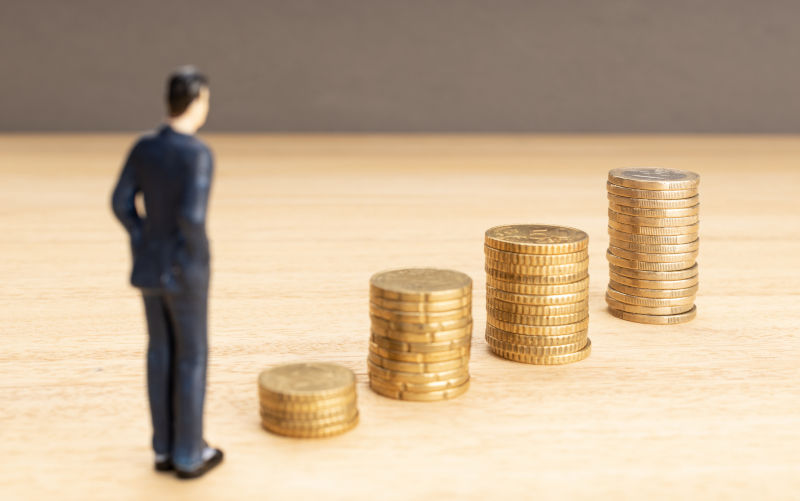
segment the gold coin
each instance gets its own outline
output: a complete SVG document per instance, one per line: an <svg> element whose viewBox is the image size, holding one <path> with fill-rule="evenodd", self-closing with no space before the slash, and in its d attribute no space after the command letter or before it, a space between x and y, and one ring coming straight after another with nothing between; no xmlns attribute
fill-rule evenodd
<svg viewBox="0 0 800 501"><path fill-rule="evenodd" d="M532 335L518 334L500 329L488 324L486 324L485 336L491 337L495 339L522 346L554 346L570 344L581 342L585 343L588 334L588 330L580 331L568 334L558 335Z"/></svg>
<svg viewBox="0 0 800 501"><path fill-rule="evenodd" d="M588 308L581 311L569 314L559 315L545 315L541 316L533 315L524 315L511 313L494 309L487 306L487 315L503 322L533 326L554 326L572 324L583 320L588 317Z"/></svg>
<svg viewBox="0 0 800 501"><path fill-rule="evenodd" d="M438 321L423 323L411 323L391 321L385 319L371 314L370 316L374 330L377 326L381 331L387 331L414 334L435 334L444 331L450 331L471 326L472 322L471 317L464 317L453 320ZM401 341L406 339L399 338Z"/></svg>
<svg viewBox="0 0 800 501"><path fill-rule="evenodd" d="M545 225L510 225L493 227L485 232L485 244L492 248L505 251L526 254L566 254L580 251L588 247L588 235L583 231L569 227Z"/></svg>
<svg viewBox="0 0 800 501"><path fill-rule="evenodd" d="M609 248L606 255L608 262L616 266L623 267L628 269L650 271L677 271L687 269L695 264L695 259L691 259L686 261L674 262L652 262L636 260L632 260L619 257L613 254Z"/></svg>
<svg viewBox="0 0 800 501"><path fill-rule="evenodd" d="M668 315L684 313L693 308L693 303L673 306L657 307L634 305L621 302L614 299L607 293L606 296L606 302L611 309L633 313L656 315Z"/></svg>
<svg viewBox="0 0 800 501"><path fill-rule="evenodd" d="M358 409L354 406L343 410L340 414L326 417L307 420L303 420L281 417L268 412L261 412L261 418L262 422L267 422L285 428L315 429L328 427L351 421L358 413Z"/></svg>
<svg viewBox="0 0 800 501"><path fill-rule="evenodd" d="M685 279L671 280L654 280L638 279L621 275L610 270L609 274L610 280L622 284L632 287L636 287L644 289L671 290L677 290L697 286L699 281L699 274Z"/></svg>
<svg viewBox="0 0 800 501"><path fill-rule="evenodd" d="M665 244L661 245L655 244L643 244L610 238L608 246L622 249L631 252L654 254L681 254L691 252L695 252L699 250L699 239L689 243L672 245Z"/></svg>
<svg viewBox="0 0 800 501"><path fill-rule="evenodd" d="M376 380L377 383L388 388L391 388L397 391L419 393L425 393L435 391L440 391L461 386L469 379L469 375L467 374L448 380L436 381L425 383L410 383L399 381L385 380L374 374L369 375L370 380Z"/></svg>
<svg viewBox="0 0 800 501"><path fill-rule="evenodd" d="M575 343L560 345L542 346L526 345L519 345L493 338L487 335L486 341L490 348L502 351L514 353L521 355L541 357L553 356L573 353L579 350L585 346L587 341L585 339Z"/></svg>
<svg viewBox="0 0 800 501"><path fill-rule="evenodd" d="M370 302L388 310L404 312L445 312L467 307L471 307L471 293L459 299L430 302L419 301L415 302L389 300L379 297L371 297Z"/></svg>
<svg viewBox="0 0 800 501"><path fill-rule="evenodd" d="M697 189L700 181L699 175L693 172L683 170L652 167L636 167L632 168L618 168L610 170L608 174L608 182L620 186L648 190L680 190Z"/></svg>
<svg viewBox="0 0 800 501"><path fill-rule="evenodd" d="M668 271L656 271L634 270L610 264L609 267L610 271L616 274L638 279L655 281L664 280L682 280L693 277L698 274L698 265L696 264L684 270Z"/></svg>
<svg viewBox="0 0 800 501"><path fill-rule="evenodd" d="M567 294L545 295L535 295L510 293L487 285L487 290L486 294L487 300L492 299L498 299L504 301L518 304L537 305L555 305L572 304L584 301L588 296L588 289L577 292Z"/></svg>
<svg viewBox="0 0 800 501"><path fill-rule="evenodd" d="M585 272L588 268L588 259L575 263L568 263L559 265L545 266L532 266L511 264L498 261L494 261L486 258L486 266L494 270L515 275L534 276L565 275Z"/></svg>
<svg viewBox="0 0 800 501"><path fill-rule="evenodd" d="M563 315L588 310L588 302L585 300L577 303L557 305L538 305L520 304L508 302L498 299L487 297L486 303L488 307L498 310L513 313L525 315Z"/></svg>
<svg viewBox="0 0 800 501"><path fill-rule="evenodd" d="M699 204L692 207L682 208L666 209L631 207L614 203L609 201L609 209L621 214L632 216L658 218L671 218L693 216L699 216Z"/></svg>
<svg viewBox="0 0 800 501"><path fill-rule="evenodd" d="M544 326L521 324L510 322L506 322L496 318L491 315L487 315L487 324L499 329L512 333L519 334L537 336L559 336L587 330L589 321L588 316L584 319L571 324Z"/></svg>
<svg viewBox="0 0 800 501"><path fill-rule="evenodd" d="M400 351L388 350L371 341L369 348L371 351L384 358L404 362L422 363L439 362L463 358L470 356L470 351L468 347L463 347L448 351L444 351L427 353L413 353L405 351Z"/></svg>
<svg viewBox="0 0 800 501"><path fill-rule="evenodd" d="M620 223L638 226L668 227L677 226L686 226L695 224L699 222L699 215L680 217L651 217L635 216L618 213L609 207L608 212L609 218Z"/></svg>
<svg viewBox="0 0 800 501"><path fill-rule="evenodd" d="M668 325L684 323L690 321L696 317L696 305L692 309L684 313L669 315L658 315L640 314L617 310L609 307L609 311L612 315L622 319L639 323Z"/></svg>
<svg viewBox="0 0 800 501"><path fill-rule="evenodd" d="M451 399L461 395L467 391L469 387L469 380L457 387L442 390L426 392L418 392L402 391L381 383L376 379L370 379L370 387L377 393L383 396L402 400L417 401L435 401Z"/></svg>
<svg viewBox="0 0 800 501"><path fill-rule="evenodd" d="M348 422L317 429L291 428L287 428L268 421L262 421L262 427L268 431L281 435L297 438L325 438L344 433L354 428L359 423L359 418L357 414L354 419Z"/></svg>
<svg viewBox="0 0 800 501"><path fill-rule="evenodd" d="M618 222L613 219L609 218L608 226L618 231L636 235L666 236L687 235L694 235L694 239L698 238L697 236L699 229L699 223L685 226L664 226L660 227L631 225Z"/></svg>
<svg viewBox="0 0 800 501"><path fill-rule="evenodd" d="M588 275L574 282L563 284L540 285L530 284L523 284L511 282L494 278L490 275L487 275L486 280L487 286L507 293L543 296L577 293L588 289L589 281Z"/></svg>
<svg viewBox="0 0 800 501"><path fill-rule="evenodd" d="M694 251L682 253L652 253L638 252L610 245L608 251L612 254L618 257L630 260L653 262L683 262L694 261L698 256L698 251Z"/></svg>
<svg viewBox="0 0 800 501"><path fill-rule="evenodd" d="M674 245L690 243L698 240L698 233L692 233L681 235L655 235L633 234L617 230L609 226L608 231L610 238L616 240L621 240L636 243L650 245Z"/></svg>
<svg viewBox="0 0 800 501"><path fill-rule="evenodd" d="M685 297L667 298L652 298L635 296L621 292L609 287L607 291L607 295L616 300L627 304L651 307L666 307L686 305L693 305L695 300L695 295Z"/></svg>
<svg viewBox="0 0 800 501"><path fill-rule="evenodd" d="M607 182L607 192L624 197L663 200L687 199L698 195L698 191L696 188L679 190L651 190L630 188Z"/></svg>
<svg viewBox="0 0 800 501"><path fill-rule="evenodd" d="M515 361L524 363L540 365L558 365L576 362L587 358L591 352L591 342L587 337L586 345L578 351L566 354L549 356L541 356L526 355L499 349L490 346L491 351L500 357Z"/></svg>
<svg viewBox="0 0 800 501"><path fill-rule="evenodd" d="M370 340L382 348L394 351L414 353L428 353L445 352L460 349L468 349L471 345L471 328L470 334L466 336L456 339L447 341L427 342L405 342L392 339L372 332Z"/></svg>
<svg viewBox="0 0 800 501"><path fill-rule="evenodd" d="M468 365L458 369L432 373L413 373L388 370L379 366L368 359L367 361L369 373L376 375L382 379L386 379L394 381L401 381L409 383L423 383L453 379L469 373Z"/></svg>
<svg viewBox="0 0 800 501"><path fill-rule="evenodd" d="M635 198L608 193L607 197L610 203L632 207L654 209L678 209L692 207L699 204L699 195L683 199L667 200L662 200L639 198Z"/></svg>
<svg viewBox="0 0 800 501"><path fill-rule="evenodd" d="M472 324L460 328L447 331L430 332L422 333L396 331L389 329L384 329L373 322L372 327L372 333L378 336L382 336L386 338L405 343L438 343L454 341L458 341L465 338L469 339L472 335Z"/></svg>
<svg viewBox="0 0 800 501"><path fill-rule="evenodd" d="M276 400L291 401L311 401L342 396L353 392L355 385L355 377L352 371L339 365L328 363L296 363L278 366L261 372L258 379L259 388L262 393Z"/></svg>
<svg viewBox="0 0 800 501"><path fill-rule="evenodd" d="M588 259L588 249L576 252L564 254L524 254L499 250L492 248L485 244L484 247L486 258L492 260L506 263L530 266L549 266L580 262Z"/></svg>
<svg viewBox="0 0 800 501"><path fill-rule="evenodd" d="M301 412L297 412L283 408L275 408L268 405L259 405L260 415L267 415L277 420L281 420L312 421L324 419L341 418L349 414L354 409L356 409L356 401L355 399L344 405Z"/></svg>
<svg viewBox="0 0 800 501"><path fill-rule="evenodd" d="M673 298L694 297L698 290L699 286L697 285L679 289L649 289L625 285L612 280L609 281L609 287L621 292L635 296L651 298Z"/></svg>
<svg viewBox="0 0 800 501"><path fill-rule="evenodd" d="M588 276L586 271L571 274L559 275L543 275L539 276L531 275L522 275L498 271L486 266L485 270L487 274L487 283L490 277L503 281L526 285L559 285L568 284L582 280Z"/></svg>
<svg viewBox="0 0 800 501"><path fill-rule="evenodd" d="M399 362L382 357L374 352L369 352L368 357L369 361L385 369L397 372L418 373L436 373L459 369L468 365L469 361L469 356L465 356L457 359L440 362L414 363L410 362Z"/></svg>
<svg viewBox="0 0 800 501"><path fill-rule="evenodd" d="M418 333L394 330L385 328L379 324L373 319L371 329L374 334L401 342L414 343L434 343L458 340L471 337L472 331L472 323L464 327L450 330L443 330L425 333Z"/></svg>
<svg viewBox="0 0 800 501"><path fill-rule="evenodd" d="M472 289L472 281L470 277L460 272L449 270L426 268L416 268L385 271L373 275L370 280L370 291L372 296L384 298L390 300L416 302L423 301L425 302L458 299L470 294Z"/></svg>
<svg viewBox="0 0 800 501"><path fill-rule="evenodd" d="M357 398L355 385L350 392L340 396L316 400L302 401L296 401L276 400L272 394L263 391L259 388L259 399L261 407L271 409L277 412L300 414L310 414L329 411L333 409L338 409L352 405L355 405Z"/></svg>
<svg viewBox="0 0 800 501"><path fill-rule="evenodd" d="M451 320L456 320L462 318L469 318L471 315L471 306L442 312L404 312L388 310L370 302L369 308L371 315L390 321L405 323L430 323Z"/></svg>

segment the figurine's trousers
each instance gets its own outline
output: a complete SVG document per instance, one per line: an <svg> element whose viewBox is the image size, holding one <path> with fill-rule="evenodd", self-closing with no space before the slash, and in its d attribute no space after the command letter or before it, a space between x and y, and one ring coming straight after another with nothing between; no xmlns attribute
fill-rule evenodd
<svg viewBox="0 0 800 501"><path fill-rule="evenodd" d="M149 333L149 343L147 355L148 388L153 430L153 446L155 453L169 455L177 469L191 470L202 464L202 451L206 445L203 438L203 410L205 393L207 360L207 291L179 294L145 291L143 295Z"/></svg>

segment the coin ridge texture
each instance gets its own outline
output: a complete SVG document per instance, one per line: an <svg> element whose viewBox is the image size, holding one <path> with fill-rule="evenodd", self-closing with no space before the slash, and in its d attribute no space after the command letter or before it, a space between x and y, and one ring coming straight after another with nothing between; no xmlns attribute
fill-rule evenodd
<svg viewBox="0 0 800 501"><path fill-rule="evenodd" d="M647 217L668 218L694 216L699 215L700 209L700 204L691 207L681 208L656 208L634 207L618 204L609 200L609 209L621 214L632 216Z"/></svg>
<svg viewBox="0 0 800 501"><path fill-rule="evenodd" d="M469 377L462 385L445 389L428 392L414 392L398 390L393 388L389 388L370 378L370 387L377 393L383 396L402 400L419 401L431 401L448 400L462 395L469 389L470 383Z"/></svg>
<svg viewBox="0 0 800 501"><path fill-rule="evenodd" d="M546 266L571 263L582 261L588 258L588 249L584 249L579 251L569 253L557 254L525 254L500 250L496 249L484 244L484 253L487 258L495 261L532 266Z"/></svg>
<svg viewBox="0 0 800 501"><path fill-rule="evenodd" d="M658 315L670 315L684 313L694 308L694 304L659 307L644 306L625 303L618 301L612 297L607 293L605 299L609 307L616 310L632 313L636 313Z"/></svg>
<svg viewBox="0 0 800 501"><path fill-rule="evenodd" d="M486 294L487 300L491 298L500 300L512 303L530 305L556 305L577 303L588 299L588 289L576 292L564 294L539 295L521 294L510 293L487 285L486 290Z"/></svg>
<svg viewBox="0 0 800 501"><path fill-rule="evenodd" d="M297 438L326 438L342 434L356 427L360 418L358 413L352 421L315 429L291 428L286 428L267 421L262 421L262 427L271 432L281 435Z"/></svg>
<svg viewBox="0 0 800 501"><path fill-rule="evenodd" d="M588 274L577 281L561 284L523 284L502 280L488 275L486 276L487 286L515 294L542 295L569 294L588 289L589 278Z"/></svg>
<svg viewBox="0 0 800 501"><path fill-rule="evenodd" d="M610 202L630 207L660 209L672 209L693 207L699 204L699 193L693 196L688 198L665 200L637 198L621 195L616 195L608 192L607 197Z"/></svg>
<svg viewBox="0 0 800 501"><path fill-rule="evenodd" d="M697 264L682 270L666 271L634 270L614 265L609 263L609 269L616 274L642 280L658 281L659 280L680 280L693 277L698 274L699 268Z"/></svg>
<svg viewBox="0 0 800 501"><path fill-rule="evenodd" d="M666 200L685 199L690 198L698 194L697 188L669 190L652 190L631 188L617 185L607 181L607 191L613 194L631 198L636 198L660 200Z"/></svg>
<svg viewBox="0 0 800 501"><path fill-rule="evenodd" d="M491 351L500 357L515 361L525 363L541 365L558 365L577 362L585 359L591 354L591 340L587 338L586 345L578 351L568 354L542 357L526 355L516 353L498 349L490 346Z"/></svg>
<svg viewBox="0 0 800 501"><path fill-rule="evenodd" d="M692 309L684 313L669 315L655 315L631 313L619 310L609 307L609 311L612 315L624 320L647 324L670 325L684 323L690 321L696 317L697 309L695 305Z"/></svg>
<svg viewBox="0 0 800 501"><path fill-rule="evenodd" d="M569 344L584 340L588 337L588 329L567 334L555 335L533 335L519 334L503 330L493 326L487 323L486 327L485 336L489 336L495 339L501 340L518 345L541 346L547 346Z"/></svg>
<svg viewBox="0 0 800 501"><path fill-rule="evenodd" d="M547 275L565 275L586 272L588 269L588 258L578 262L544 266L534 265L522 265L491 260L487 255L486 261L486 265L494 270L511 274L540 276Z"/></svg>

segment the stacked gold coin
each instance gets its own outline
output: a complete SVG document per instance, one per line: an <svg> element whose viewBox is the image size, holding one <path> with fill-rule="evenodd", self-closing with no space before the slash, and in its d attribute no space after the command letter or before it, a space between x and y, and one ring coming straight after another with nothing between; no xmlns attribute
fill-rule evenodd
<svg viewBox="0 0 800 501"><path fill-rule="evenodd" d="M485 249L487 281L487 311L486 340L492 352L506 359L532 364L550 365L570 363L585 359L591 353L591 343L588 337L588 235L583 231L568 227L541 225L512 225L490 228L485 235Z"/></svg>
<svg viewBox="0 0 800 501"><path fill-rule="evenodd" d="M279 366L262 372L258 380L262 426L269 431L282 435L303 438L313 438L333 436L349 430L356 426L359 418L354 375L349 369L335 364L325 363L300 363Z"/></svg>
<svg viewBox="0 0 800 501"><path fill-rule="evenodd" d="M699 248L698 230L699 226L699 175L688 171L657 168L627 168L611 170L608 175L609 223L610 244L607 253L610 269L610 279L606 297L611 314L623 319L647 324L675 324L689 321L696 316L695 298L698 287L698 266L696 262Z"/></svg>
<svg viewBox="0 0 800 501"><path fill-rule="evenodd" d="M467 391L469 384L469 364L472 328L471 304L472 280L466 275L457 271L421 268L388 271L376 274L370 279L370 305L371 333L368 363L370 386L378 394L397 399L421 401L433 401L453 398Z"/></svg>

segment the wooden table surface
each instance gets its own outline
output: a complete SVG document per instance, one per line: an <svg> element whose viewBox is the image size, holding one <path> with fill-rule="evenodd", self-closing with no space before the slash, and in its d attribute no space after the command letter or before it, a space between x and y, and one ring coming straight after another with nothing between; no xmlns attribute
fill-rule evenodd
<svg viewBox="0 0 800 501"><path fill-rule="evenodd" d="M110 213L108 196L133 135L40 136L0 136L0 309L3 329L0 357L0 497L4 499L304 499L682 499L797 499L800 481L800 137L507 136L206 136L216 153L217 171L209 223L214 255L209 386L206 410L207 439L227 452L225 464L202 480L186 483L151 472L150 427L144 380L145 326L139 296L126 283L130 262L125 237ZM611 167L653 165L693 170L701 173L701 276L697 320L682 326L648 326L617 320L606 311L603 295L607 283L605 175ZM526 222L570 225L590 234L590 334L594 351L587 361L560 367L528 366L493 357L483 339L484 314L483 231L494 225ZM372 394L366 382L368 278L377 270L415 266L448 267L466 272L475 280L471 390L457 400L434 403L399 402ZM338 362L357 372L361 423L353 432L328 440L296 440L271 435L259 428L256 377L261 369L279 363L310 360Z"/></svg>

